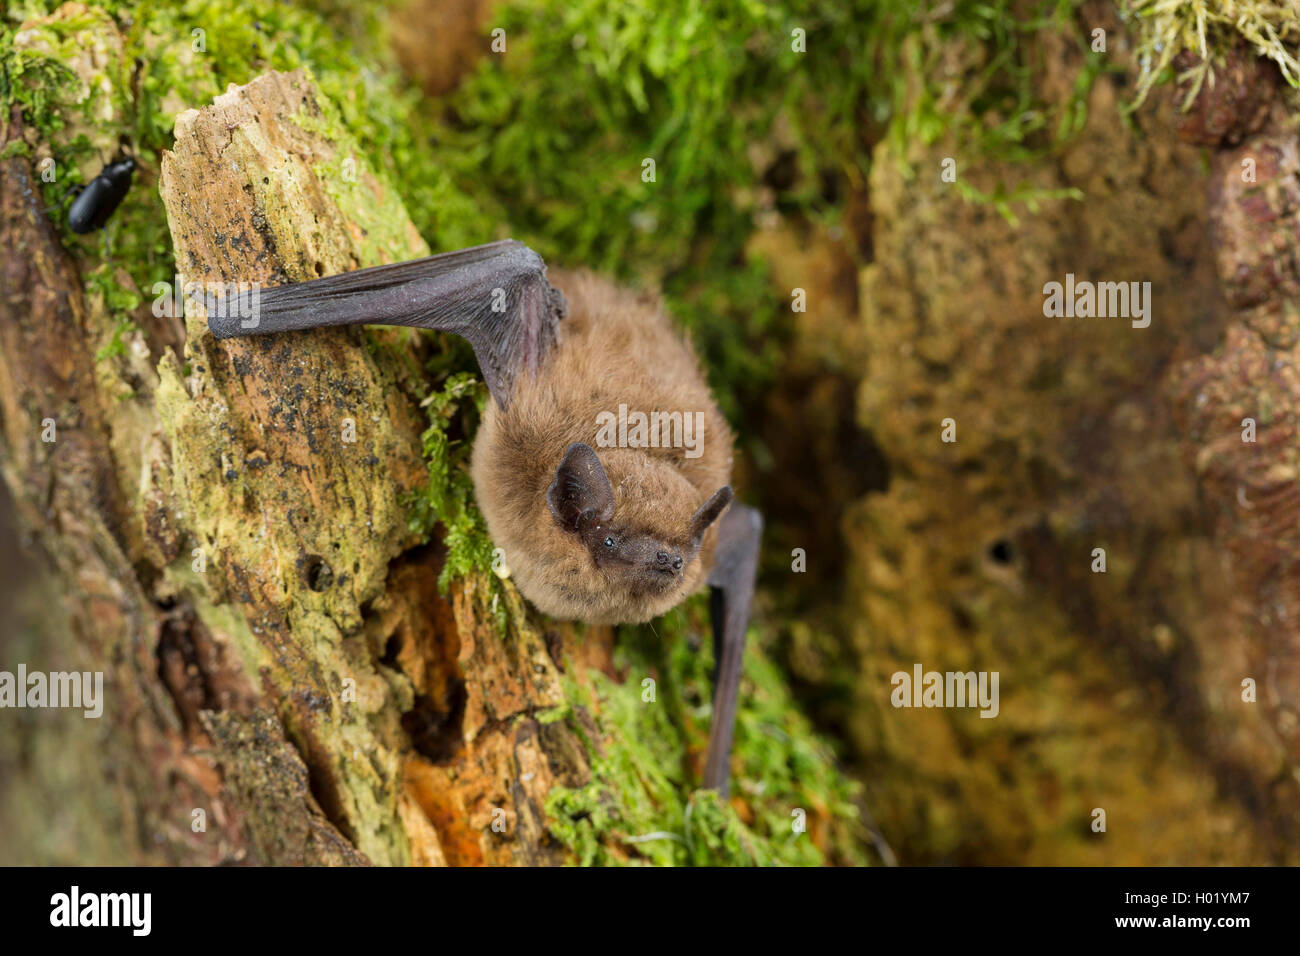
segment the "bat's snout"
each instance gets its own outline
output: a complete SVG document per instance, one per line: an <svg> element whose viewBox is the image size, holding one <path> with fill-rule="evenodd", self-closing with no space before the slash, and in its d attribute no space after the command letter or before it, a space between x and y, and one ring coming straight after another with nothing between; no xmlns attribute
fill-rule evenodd
<svg viewBox="0 0 1300 956"><path fill-rule="evenodd" d="M656 553L656 567L661 570L671 574L681 570L684 563L682 556L678 554L671 554L666 551L660 551Z"/></svg>

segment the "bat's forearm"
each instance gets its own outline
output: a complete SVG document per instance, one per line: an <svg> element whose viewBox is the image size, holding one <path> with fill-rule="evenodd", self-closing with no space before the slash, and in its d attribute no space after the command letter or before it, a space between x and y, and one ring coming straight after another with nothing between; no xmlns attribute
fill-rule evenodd
<svg viewBox="0 0 1300 956"><path fill-rule="evenodd" d="M279 333L335 326L374 324L425 328L460 335L472 344L492 395L504 408L517 373L536 371L556 339L556 326L567 310L563 295L547 282L545 264L537 253L515 240L504 240L468 249L271 288L242 290L223 298L212 296L206 300L209 330L218 338Z"/></svg>
<svg viewBox="0 0 1300 956"><path fill-rule="evenodd" d="M389 265L374 267L277 287L243 290L227 298L209 297L209 328L217 338L295 331L335 325L382 324L444 329L448 321L462 324L468 316L478 313L507 315L520 305L528 285L545 280L545 264L535 252L515 240L507 240Z"/></svg>

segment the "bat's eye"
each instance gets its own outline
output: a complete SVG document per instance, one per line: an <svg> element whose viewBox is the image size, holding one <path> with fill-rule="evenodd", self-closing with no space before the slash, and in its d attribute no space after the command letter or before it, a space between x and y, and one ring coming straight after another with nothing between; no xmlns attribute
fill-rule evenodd
<svg viewBox="0 0 1300 956"><path fill-rule="evenodd" d="M612 549L616 544L615 539L611 536L607 536L604 540L605 547Z"/></svg>

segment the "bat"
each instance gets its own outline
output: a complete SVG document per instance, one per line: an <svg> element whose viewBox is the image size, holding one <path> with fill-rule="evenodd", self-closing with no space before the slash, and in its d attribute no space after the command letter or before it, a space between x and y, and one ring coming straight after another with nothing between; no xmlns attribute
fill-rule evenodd
<svg viewBox="0 0 1300 956"><path fill-rule="evenodd" d="M83 234L101 229L125 197L130 187L135 166L134 160L129 157L107 164L75 198L69 210L68 221L69 227L74 233Z"/></svg>
<svg viewBox="0 0 1300 956"><path fill-rule="evenodd" d="M556 275L563 292L551 285L541 256L517 241L505 240L458 251L261 290L241 290L221 300L208 298L208 329L219 338L358 324L412 326L453 333L470 341L492 398L474 443L471 466L477 502L521 594L544 614L596 624L640 623L661 614L709 586L715 660L714 709L702 785L726 795L744 643L754 588L762 524L758 511L732 500L732 433L712 398L698 360L659 305L587 272Z"/></svg>

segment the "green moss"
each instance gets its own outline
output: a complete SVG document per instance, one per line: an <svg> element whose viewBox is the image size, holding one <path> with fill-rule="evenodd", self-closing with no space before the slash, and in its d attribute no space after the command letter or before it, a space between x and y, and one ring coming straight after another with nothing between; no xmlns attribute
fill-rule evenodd
<svg viewBox="0 0 1300 956"><path fill-rule="evenodd" d="M1172 62L1183 51L1193 52L1200 59L1180 80L1190 80L1190 85L1183 106L1188 108L1226 49L1243 42L1260 56L1274 60L1288 84L1300 88L1300 11L1292 0L1231 0L1125 0L1125 15L1135 21L1139 38L1138 53L1141 59L1142 71L1133 107L1141 104L1154 86L1173 78Z"/></svg>
<svg viewBox="0 0 1300 956"><path fill-rule="evenodd" d="M887 100L878 106L886 124L885 135L899 158L908 156L914 144L932 145L945 138L961 151L957 159L964 168L977 164L1028 164L1060 149L1082 130L1087 120L1088 96L1095 80L1106 67L1105 55L1089 49L1089 33L1075 22L1079 0L1059 0L1033 5L1016 0L958 0L941 18L907 0L885 2L879 29L873 37L875 53L881 65ZM1073 36L1083 62L1069 96L1058 102L1047 102L1035 79L1044 30ZM993 189L981 190L960 174L954 182L958 193L968 202L992 205L1006 221L1015 225L1017 208L1035 213L1042 202L1058 199L1083 199L1078 191L1044 191L1027 181L996 184ZM904 175L911 181L917 172L902 158Z"/></svg>
<svg viewBox="0 0 1300 956"><path fill-rule="evenodd" d="M89 298L100 297L105 311L111 318L113 330L109 341L95 354L98 361L109 357L126 355L125 339L137 329L133 315L142 303L142 297L133 289L122 284L108 263L103 263L83 275L85 292Z"/></svg>
<svg viewBox="0 0 1300 956"><path fill-rule="evenodd" d="M1085 195L1079 188L1042 189L1023 182L1009 188L1000 182L992 191L983 191L966 180L960 178L955 184L959 194L968 201L990 205L1013 227L1020 225L1015 209L1020 206L1031 215L1038 213L1042 203L1052 200L1067 199L1080 202Z"/></svg>
<svg viewBox="0 0 1300 956"><path fill-rule="evenodd" d="M563 719L588 747L593 780L581 788L552 790L547 806L552 832L582 864L648 863L664 865L810 865L863 862L864 833L857 804L858 788L836 770L833 755L797 712L780 672L752 640L746 656L734 746L733 800L724 803L713 792L690 789L697 776L688 756L704 750L711 709L711 657L698 635L706 632L706 603L698 598L649 626L629 630L619 646L617 664L628 676L618 684L595 670L576 680L570 667L564 682L570 705L545 715L548 721ZM593 715L604 743L592 739L582 714ZM795 831L798 818L807 821L804 832Z"/></svg>
<svg viewBox="0 0 1300 956"><path fill-rule="evenodd" d="M866 151L843 119L861 108L872 66L862 55L874 16L865 1L830 9L800 0L778 4L727 2L704 7L682 0L651 6L595 0L573 3L543 0L507 5L493 22L507 32L507 53L487 56L449 101L432 145L460 189L552 262L585 265L664 290L673 313L695 333L726 412L735 420L744 395L757 395L774 380L780 346L777 320L787 303L773 292L762 264L748 260L744 249L760 214L780 204L812 214L837 215L845 184L865 177ZM797 167L778 198L760 182L766 168L785 155ZM794 29L805 30L807 54L792 49ZM655 182L642 179L644 159L655 160Z"/></svg>
<svg viewBox="0 0 1300 956"><path fill-rule="evenodd" d="M447 549L447 555L439 581L444 592L451 579L476 571L492 571L493 546L475 501L469 470L471 443L461 436L472 434L487 398L486 386L471 373L459 372L448 377L442 385L429 393L422 403L429 417L429 426L422 435L423 449L429 472L427 486L409 500L411 529L427 539L440 523L442 527L441 537Z"/></svg>
<svg viewBox="0 0 1300 956"><path fill-rule="evenodd" d="M1027 3L1022 0L956 0L940 18L909 0L888 0L883 6L879 29L873 34L873 45L886 74L888 136L897 148L917 140L929 146L947 134L982 156L1015 161L1031 161L1080 132L1086 120L1087 97L1094 79L1104 68L1104 55L1091 52L1088 32L1074 25L1075 12L1083 5L1077 0L1050 0L1046 3ZM1035 81L1035 63L1041 55L1040 34L1044 29L1074 36L1085 61L1070 96L1060 103L1047 103Z"/></svg>
<svg viewBox="0 0 1300 956"><path fill-rule="evenodd" d="M6 100L23 104L29 117L47 131L57 131L67 150L58 158L61 172L75 167L75 177L63 172L58 178L65 188L92 177L117 148L129 97L129 79L122 55L123 40L109 14L100 8L68 6L54 16L41 18L19 33L7 32L0 45L4 58L4 77L0 84Z"/></svg>

